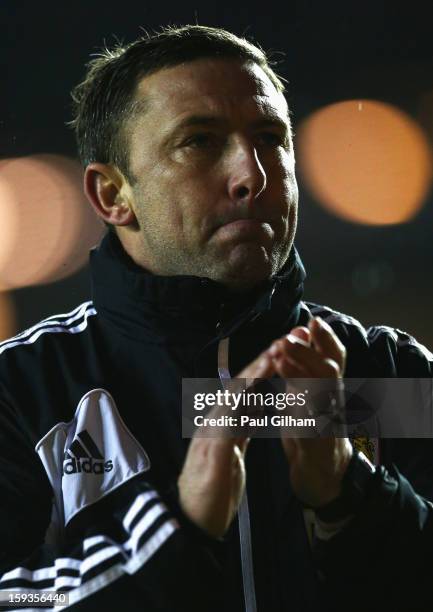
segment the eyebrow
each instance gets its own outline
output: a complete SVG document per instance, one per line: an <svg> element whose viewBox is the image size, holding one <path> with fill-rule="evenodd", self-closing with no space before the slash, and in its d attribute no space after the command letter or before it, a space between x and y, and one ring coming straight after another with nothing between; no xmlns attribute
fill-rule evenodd
<svg viewBox="0 0 433 612"><path fill-rule="evenodd" d="M186 118L174 127L173 133L175 133L189 127L216 127L224 125L228 123L227 119L208 115L193 115ZM268 117L264 117L252 122L251 126L256 129L259 128L276 128L283 129L290 132L290 122L289 117L287 123L281 118L277 116L270 116Z"/></svg>
<svg viewBox="0 0 433 612"><path fill-rule="evenodd" d="M205 115L193 115L186 118L174 127L174 131L176 132L185 128L199 126L208 126L210 127L215 126L219 126L228 122L225 119L213 116Z"/></svg>
<svg viewBox="0 0 433 612"><path fill-rule="evenodd" d="M278 116L273 116L265 118L255 121L252 125L256 128L275 128L275 127L286 130L286 131L290 131L290 121L289 116L286 122Z"/></svg>

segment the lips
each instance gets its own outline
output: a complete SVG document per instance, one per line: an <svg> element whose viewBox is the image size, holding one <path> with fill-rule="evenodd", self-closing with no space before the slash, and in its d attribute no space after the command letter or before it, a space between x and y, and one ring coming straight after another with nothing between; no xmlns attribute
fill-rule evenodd
<svg viewBox="0 0 433 612"><path fill-rule="evenodd" d="M272 221L268 218L266 219L253 216L252 217L251 212L245 211L244 215L243 212L238 210L237 214L233 214L222 217L218 219L214 226L214 231L215 231L222 227L230 225L234 223L240 223L244 222L251 223L269 223Z"/></svg>
<svg viewBox="0 0 433 612"><path fill-rule="evenodd" d="M239 219L232 221L225 224L222 227L243 228L257 227L263 225L263 223L265 222L254 219Z"/></svg>
<svg viewBox="0 0 433 612"><path fill-rule="evenodd" d="M217 233L220 237L227 238L246 238L257 239L266 235L270 236L273 232L269 223L265 221L254 219L237 219L224 224L218 228Z"/></svg>

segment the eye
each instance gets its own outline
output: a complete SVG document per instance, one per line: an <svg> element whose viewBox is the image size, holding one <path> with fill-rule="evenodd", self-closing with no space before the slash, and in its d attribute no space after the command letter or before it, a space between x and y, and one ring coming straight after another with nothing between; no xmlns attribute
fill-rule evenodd
<svg viewBox="0 0 433 612"><path fill-rule="evenodd" d="M217 136L213 133L209 132L204 132L202 133L197 133L186 138L182 143L182 147L201 148L207 148L214 147L218 144L218 140Z"/></svg>
<svg viewBox="0 0 433 612"><path fill-rule="evenodd" d="M258 140L260 144L273 147L284 146L286 145L286 139L281 135L275 132L265 131L267 132L260 132L257 136Z"/></svg>

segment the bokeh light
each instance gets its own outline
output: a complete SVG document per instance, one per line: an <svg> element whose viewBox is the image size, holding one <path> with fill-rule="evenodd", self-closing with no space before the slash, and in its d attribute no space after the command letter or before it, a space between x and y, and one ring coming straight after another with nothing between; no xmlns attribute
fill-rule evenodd
<svg viewBox="0 0 433 612"><path fill-rule="evenodd" d="M72 274L87 262L89 249L98 241L103 231L103 226L85 199L82 187L82 169L77 161L62 156L46 154L3 160L0 165L0 195L2 228L0 246L0 288L14 288L55 281Z"/></svg>
<svg viewBox="0 0 433 612"><path fill-rule="evenodd" d="M297 153L300 172L304 185L309 189L317 201L330 211L346 220L363 224L382 225L402 223L412 218L422 206L430 186L432 171L431 151L426 137L420 127L406 114L391 105L371 100L351 100L333 104L317 111L299 126L297 140Z"/></svg>
<svg viewBox="0 0 433 612"><path fill-rule="evenodd" d="M14 304L11 298L7 292L0 292L0 342L16 334L17 330L17 323Z"/></svg>

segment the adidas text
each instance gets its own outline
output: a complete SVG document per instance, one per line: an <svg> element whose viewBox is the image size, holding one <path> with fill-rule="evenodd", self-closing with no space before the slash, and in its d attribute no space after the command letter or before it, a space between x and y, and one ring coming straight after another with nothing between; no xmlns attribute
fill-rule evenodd
<svg viewBox="0 0 433 612"><path fill-rule="evenodd" d="M78 473L82 472L87 473L102 474L100 473L112 471L113 467L113 461L109 460L105 462L101 461L97 461L90 459L70 459L72 460L65 461L63 465L63 474L66 475Z"/></svg>

